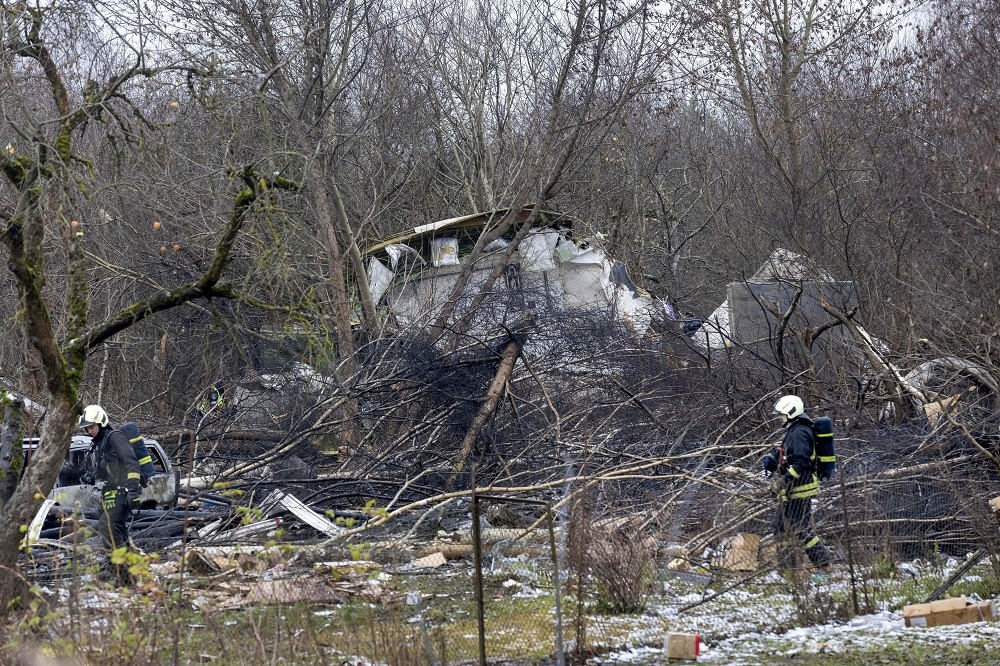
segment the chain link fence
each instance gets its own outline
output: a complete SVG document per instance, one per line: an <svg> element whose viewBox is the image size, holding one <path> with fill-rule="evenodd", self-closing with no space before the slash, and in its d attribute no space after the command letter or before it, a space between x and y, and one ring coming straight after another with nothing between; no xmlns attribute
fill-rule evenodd
<svg viewBox="0 0 1000 666"><path fill-rule="evenodd" d="M478 643L477 655L479 662L539 660L554 656L556 664L564 664L563 635L562 580L552 508L544 501L474 495L472 501L472 536L475 568L474 583L477 603ZM491 516L496 523L511 525L505 528L490 528L484 532L482 517Z"/></svg>

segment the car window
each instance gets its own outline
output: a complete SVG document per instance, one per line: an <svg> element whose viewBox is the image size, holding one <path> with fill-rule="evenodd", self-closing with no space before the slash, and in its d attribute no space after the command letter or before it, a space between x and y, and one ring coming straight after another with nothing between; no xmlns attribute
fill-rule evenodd
<svg viewBox="0 0 1000 666"><path fill-rule="evenodd" d="M149 440L146 440L148 450L155 469L155 474L164 474L167 472L165 464L162 457L161 457L159 448L155 446L153 441Z"/></svg>

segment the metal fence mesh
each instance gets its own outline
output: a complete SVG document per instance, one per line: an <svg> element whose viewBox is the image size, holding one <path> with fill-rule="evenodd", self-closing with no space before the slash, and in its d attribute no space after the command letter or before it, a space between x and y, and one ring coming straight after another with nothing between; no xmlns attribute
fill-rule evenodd
<svg viewBox="0 0 1000 666"><path fill-rule="evenodd" d="M558 663L562 663L563 621L562 614L562 580L556 548L554 526L551 510L544 502L477 496L473 498L473 541L476 569L474 580L478 604L480 639L477 655L484 661L539 660L555 654ZM484 519L491 516L496 522L521 523L524 527L484 528Z"/></svg>

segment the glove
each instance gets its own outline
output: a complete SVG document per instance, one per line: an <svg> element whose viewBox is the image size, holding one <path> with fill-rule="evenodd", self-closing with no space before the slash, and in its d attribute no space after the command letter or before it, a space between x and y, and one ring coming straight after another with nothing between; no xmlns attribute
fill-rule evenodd
<svg viewBox="0 0 1000 666"><path fill-rule="evenodd" d="M130 494L129 506L131 515L134 517L138 517L140 512L140 497L138 494L132 495Z"/></svg>
<svg viewBox="0 0 1000 666"><path fill-rule="evenodd" d="M81 475L80 480L81 484L88 485L94 485L96 482L96 475L93 469L89 469Z"/></svg>

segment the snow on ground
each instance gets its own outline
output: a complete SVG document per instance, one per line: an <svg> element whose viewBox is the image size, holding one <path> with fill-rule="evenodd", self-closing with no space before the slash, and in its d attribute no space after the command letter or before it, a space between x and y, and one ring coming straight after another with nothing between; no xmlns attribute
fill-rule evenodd
<svg viewBox="0 0 1000 666"><path fill-rule="evenodd" d="M858 616L849 621L794 628L797 623L794 602L784 586L771 579L769 583L735 590L682 613L681 608L712 594L712 590L702 591L668 581L662 605L652 607L642 619L633 618L633 629L625 643L634 647L610 653L599 661L604 664L665 664L662 645L665 632L697 633L702 636L702 651L698 663L746 666L819 654L836 654L867 651L887 642L902 647L920 645L927 646L1000 640L1000 624L983 623L929 628L906 628L901 615L904 599L891 597L880 605L882 609L873 614ZM832 581L813 588L813 593L824 596L848 594L850 588L844 581Z"/></svg>
<svg viewBox="0 0 1000 666"><path fill-rule="evenodd" d="M837 654L870 649L889 642L897 646L917 644L930 645L966 642L995 641L1000 639L1000 627L989 623L979 623L930 628L906 628L901 615L893 612L884 611L873 615L859 616L845 624L829 624L793 629L779 636L751 633L726 639L706 649L697 662L725 664L734 666L756 664L761 657L795 657L812 654Z"/></svg>
<svg viewBox="0 0 1000 666"><path fill-rule="evenodd" d="M847 624L830 624L794 629L780 635L752 632L731 637L715 643L703 644L697 663L749 666L770 662L777 658L801 658L807 655L847 653L875 648L880 644L890 642L897 646L919 645L934 646L966 642L975 643L1000 641L1000 626L986 622L930 628L906 628L900 614L888 612L856 617ZM612 653L602 659L603 664L643 664L664 663L663 648L646 646Z"/></svg>

